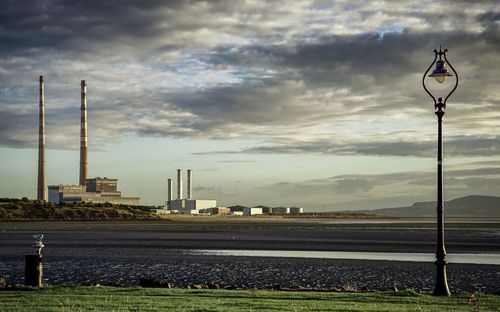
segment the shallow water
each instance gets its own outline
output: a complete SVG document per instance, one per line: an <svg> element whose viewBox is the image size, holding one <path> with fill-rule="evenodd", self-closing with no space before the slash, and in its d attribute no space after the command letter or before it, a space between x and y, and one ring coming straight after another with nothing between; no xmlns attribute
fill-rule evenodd
<svg viewBox="0 0 500 312"><path fill-rule="evenodd" d="M325 224L370 224L396 224L436 224L436 217L416 217L414 218L377 219L337 219L327 220L315 219L311 220L303 219L304 221L315 222ZM485 217L472 218L462 217L449 217L445 220L447 225L448 224L500 224L500 218L494 217L489 218Z"/></svg>
<svg viewBox="0 0 500 312"><path fill-rule="evenodd" d="M325 259L381 260L398 261L423 262L433 262L436 255L428 253L400 253L378 252L354 252L332 251L301 251L279 250L191 250L190 253L201 255L224 256L266 257L310 258ZM449 263L476 264L485 264L500 265L500 254L450 254L446 256Z"/></svg>

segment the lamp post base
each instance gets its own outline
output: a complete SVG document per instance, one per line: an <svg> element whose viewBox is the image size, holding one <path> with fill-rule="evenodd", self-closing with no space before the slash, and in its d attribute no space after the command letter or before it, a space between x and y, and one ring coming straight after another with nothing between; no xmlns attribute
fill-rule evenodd
<svg viewBox="0 0 500 312"><path fill-rule="evenodd" d="M445 260L436 260L435 263L437 271L436 272L436 282L433 294L435 296L451 296L447 281L446 267L447 263Z"/></svg>

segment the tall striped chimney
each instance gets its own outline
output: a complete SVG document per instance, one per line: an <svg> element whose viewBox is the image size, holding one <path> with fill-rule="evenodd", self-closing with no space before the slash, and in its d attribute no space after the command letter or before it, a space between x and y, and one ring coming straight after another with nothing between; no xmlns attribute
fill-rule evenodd
<svg viewBox="0 0 500 312"><path fill-rule="evenodd" d="M81 79L81 127L80 150L80 162L79 183L82 187L86 185L86 181L88 169L87 150L87 114L86 91L86 81Z"/></svg>
<svg viewBox="0 0 500 312"><path fill-rule="evenodd" d="M38 157L38 172L37 195L37 199L44 201L46 200L46 192L45 169L45 128L44 105L44 79L42 75L39 78L39 134Z"/></svg>
<svg viewBox="0 0 500 312"><path fill-rule="evenodd" d="M192 199L192 170L188 169L187 172L187 199Z"/></svg>
<svg viewBox="0 0 500 312"><path fill-rule="evenodd" d="M177 199L182 199L182 184L181 169L177 169Z"/></svg>

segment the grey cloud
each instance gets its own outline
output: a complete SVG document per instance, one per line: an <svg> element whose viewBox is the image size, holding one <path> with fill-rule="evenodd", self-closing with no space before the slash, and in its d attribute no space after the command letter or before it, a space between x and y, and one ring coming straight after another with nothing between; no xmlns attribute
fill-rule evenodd
<svg viewBox="0 0 500 312"><path fill-rule="evenodd" d="M220 192L223 190L219 187L209 187L199 186L194 188L194 191L201 192Z"/></svg>
<svg viewBox="0 0 500 312"><path fill-rule="evenodd" d="M371 77L369 88L381 83L391 83L413 73L423 74L423 70L431 63L433 55L432 51L441 41L450 42L462 49L471 49L476 46L485 43L481 34L469 34L461 32L433 33L421 33L410 31L404 31L400 33L389 33L382 37L375 32L365 34L345 35L338 35L322 37L316 42L311 43L305 42L294 45L265 45L243 46L235 49L227 47L220 48L213 54L209 55L206 61L217 65L231 64L254 68L263 67L281 70L288 74L295 74L314 85L346 85L352 87L358 87L365 76Z"/></svg>
<svg viewBox="0 0 500 312"><path fill-rule="evenodd" d="M363 179L357 178L355 179L341 179L334 182L332 186L335 192L339 193L348 194L352 194L360 192L366 192L370 190L374 187L373 183L367 179Z"/></svg>
<svg viewBox="0 0 500 312"><path fill-rule="evenodd" d="M291 103L287 101L293 100L294 96L298 96L303 89L299 83L291 82L278 83L270 81L266 84L264 81L258 84L250 85L225 86L191 94L181 94L170 97L171 103L180 109L186 110L198 116L202 116L216 125L227 123L244 124L262 124L292 122L300 118L301 115L311 110L304 105Z"/></svg>
<svg viewBox="0 0 500 312"><path fill-rule="evenodd" d="M122 1L119 5L106 1L9 1L0 3L0 39L3 43L0 52L4 57L0 62L0 103L2 107L0 145L26 147L36 142L31 130L37 110L18 112L14 105L26 107L36 102L35 92L30 93L26 76L19 74L49 71L61 85L71 77L91 75L103 88L88 97L96 102L88 108L96 141L131 133L143 136L196 137L214 139L257 138L268 144L236 152L253 153L305 153L414 156L427 157L434 155L435 143L428 140L416 141L380 132L367 139L360 137L337 141L336 129L352 129L370 119L384 123L386 118L404 113L414 119L423 118L423 107L430 102L420 87L420 75L432 59L432 50L440 43L448 43L454 64L462 64L467 70L450 106L450 119L445 120L455 127L484 128L484 114L498 119L498 100L490 92L498 83L498 73L492 64L498 63L498 8L474 16L485 31L468 31L467 24L476 22L461 14L437 15L433 12L393 4L382 9L373 4L367 9L355 2L356 9L368 18L382 10L390 22L395 17L405 20L412 17L436 26L434 30L420 30L404 24L397 30L389 30L382 36L377 27L372 27L363 34L334 34L318 31L317 35L283 27L285 19L295 17L282 3L244 5L240 3L183 1ZM473 136L446 138L446 154L451 155L476 156L499 155L498 137L485 134L485 130ZM175 76L186 69L184 61L213 76L227 69L232 79L219 83L208 82L186 87L170 78L195 79ZM64 133L73 126L74 111L61 109L51 110L47 106L48 120L57 120L52 132ZM312 127L323 124L333 125L329 139L317 138ZM74 105L60 85L52 94L62 106ZM303 10L291 24L310 19L313 13ZM462 21L454 30L443 31L441 22L453 24ZM163 59L163 53L177 52L181 60ZM455 102L481 104L481 116L476 109ZM452 13L460 13L465 4L453 3ZM488 79L475 79L474 74L479 68ZM165 90L161 79L179 87ZM295 135L308 134L309 139L294 140ZM205 35L203 30L220 36ZM122 70L129 63L133 69ZM426 114L433 115L430 107ZM166 71L173 76L164 77Z"/></svg>
<svg viewBox="0 0 500 312"><path fill-rule="evenodd" d="M466 177L479 176L483 176L500 175L500 165L497 165L497 167L486 167L470 169L465 169L459 170L455 169L450 170L447 174L447 176L458 177ZM486 164L488 163L487 161Z"/></svg>
<svg viewBox="0 0 500 312"><path fill-rule="evenodd" d="M374 186L370 178L360 177L350 177L346 178L338 177L333 177L335 178L312 180L313 181L306 181L298 183L284 182L279 182L269 186L263 187L263 189L270 189L279 193L283 196L314 196L318 194L339 194L343 195L348 194L353 194L362 192L366 192L372 189Z"/></svg>
<svg viewBox="0 0 500 312"><path fill-rule="evenodd" d="M0 122L0 145L6 146L27 147L37 147L37 138L38 128L36 124L37 120L34 114L27 112L4 111L0 110L1 115L5 122ZM27 140L26 138L31 138L31 140Z"/></svg>
<svg viewBox="0 0 500 312"><path fill-rule="evenodd" d="M6 55L14 52L19 54L28 55L50 51L62 51L90 59L95 56L94 52L108 56L118 52L130 56L130 51L143 52L145 47L158 51L165 49L204 48L212 45L209 37L203 36L203 32L216 32L233 36L246 34L250 35L256 31L255 25L247 25L247 21L253 18L263 10L268 9L266 16L271 15L280 16L273 9L282 5L277 0L274 4L246 5L237 2L217 1L162 1L158 0L148 1L124 0L117 3L113 1L79 0L75 1L63 0L29 0L25 1L3 1L0 5L0 15L1 25L0 38L4 44L0 52Z"/></svg>
<svg viewBox="0 0 500 312"><path fill-rule="evenodd" d="M2 117L5 121L0 123L0 146L13 146L21 148L34 148L38 146L38 105L26 110L21 109L17 110L0 110ZM46 124L46 144L52 148L65 149L75 148L79 146L79 108L66 108L49 110L45 112Z"/></svg>
<svg viewBox="0 0 500 312"><path fill-rule="evenodd" d="M483 160L481 161L472 161L465 163L460 163L452 165L448 165L448 168L450 168L454 170L474 170L478 169L482 171L483 167L488 167L493 168L500 167L500 160Z"/></svg>
<svg viewBox="0 0 500 312"><path fill-rule="evenodd" d="M382 155L405 156L411 156L430 157L436 155L436 142L421 142L383 142L365 143L357 144L353 149L355 154L368 155ZM482 156L495 156L500 154L500 137L492 137L458 136L456 137L446 137L444 145L446 155L451 156L471 156L475 157Z"/></svg>
<svg viewBox="0 0 500 312"><path fill-rule="evenodd" d="M205 196L209 196L215 198L226 197L231 197L236 196L238 192L236 190L227 188L208 186L199 186L194 188L194 191L198 193L203 193L207 195Z"/></svg>
<svg viewBox="0 0 500 312"><path fill-rule="evenodd" d="M410 181L414 179L424 179L428 177L430 173L424 172L419 172L409 171L407 172L401 172L381 174L360 174L354 175L350 174L340 175L329 178L330 179L365 179L373 181L376 180L378 184L391 184Z"/></svg>
<svg viewBox="0 0 500 312"><path fill-rule="evenodd" d="M484 36L485 40L490 44L498 48L500 44L500 9L497 8L497 12L491 11L487 12L479 16L478 17L478 21L485 27Z"/></svg>
<svg viewBox="0 0 500 312"><path fill-rule="evenodd" d="M15 51L33 54L41 49L54 50L63 49L67 52L83 53L92 51L96 48L96 44L104 44L110 41L118 42L122 40L132 44L134 40L142 41L160 34L160 32L156 27L161 21L162 17L157 10L163 7L176 10L182 6L180 1L121 1L119 5L111 1L55 1L3 1L0 7L0 15L2 30L0 37L5 45L2 53Z"/></svg>
<svg viewBox="0 0 500 312"><path fill-rule="evenodd" d="M348 174L306 181L294 182L281 181L261 188L276 193L287 198L301 200L307 205L318 201L311 200L321 198L321 202L330 202L341 203L345 195L349 196L356 195L357 201L366 203L370 198L378 202L390 202L397 198L400 203L406 198L406 205L419 200L429 200L436 197L436 172L412 172L408 171L382 174ZM500 167L485 167L477 169L461 170L445 170L445 186L447 199L473 194L496 195L500 190ZM350 197L349 202L354 201ZM383 194L382 196L376 194Z"/></svg>
<svg viewBox="0 0 500 312"><path fill-rule="evenodd" d="M373 116L400 113L410 109L428 107L428 115L432 114L432 105L419 85L419 77L414 81L417 89L410 87L404 77L412 74L421 75L432 58L433 41L427 34L405 33L390 34L381 39L376 35L357 35L353 37L324 38L323 42L292 47L288 46L265 46L243 47L238 50L224 49L215 54L210 61L216 64L228 64L253 68L267 67L273 68L279 73L266 83L253 83L205 90L193 95L182 95L171 99L173 105L213 120L219 118L226 127L228 122L241 123L241 130L256 124L283 124L287 122L303 127L307 122L342 121L343 113L362 120L363 116ZM456 127L484 126L484 117L479 117L477 108L455 105L455 101L491 103L488 107L480 110L482 114L490 114L493 120L499 110L492 104L498 101L488 96L489 88L494 89L495 79L480 87L466 76L455 96L450 99L450 110L454 114L445 120ZM431 143L399 142L382 143L378 142L359 142L355 152L362 154L389 155L431 155ZM307 90L316 90L320 93L329 92L324 87L330 85L332 89L348 86L350 96L372 94L372 99L351 103L348 95L336 100L344 105L336 107L328 106L332 99L310 98L324 105L295 105L294 99ZM465 55L476 46L479 51L483 41L480 35L472 34L450 33L445 41L454 42ZM478 155L497 153L496 143L492 139L484 138L474 143L455 141L456 146L450 145L452 155L467 152L459 145L478 145ZM315 150L314 142L303 146L280 146L278 150ZM476 68L485 67L484 75L495 75L494 70L478 57ZM289 87L293 81L301 81L292 91ZM423 111L416 115L413 111L410 118L422 117ZM284 80L286 73L295 80ZM267 93L277 87L278 93ZM270 152L273 148L259 147ZM458 59L459 64L465 59Z"/></svg>
<svg viewBox="0 0 500 312"><path fill-rule="evenodd" d="M405 31L401 33L389 33L381 39L378 34L365 34L350 36L338 36L324 37L313 43L299 43L294 46L245 46L236 50L227 48L220 50L207 61L217 64L227 64L257 68L261 67L272 68L276 71L304 82L306 89L349 87L349 93L359 95L370 94L374 96L372 100L352 104L345 102L345 108L350 108L355 104L359 116L389 114L415 107L422 108L426 105L431 109L427 95L422 91L419 78L432 59L432 50L442 42L451 42L449 59L458 68L461 79L459 89L450 100L453 117L450 121L453 125L469 127L482 122L476 118L479 114L477 107L473 108L472 103L486 103L493 104L497 102L490 94L498 85L497 71L488 64L499 62L494 41L488 40L487 32L479 33L449 32L421 33L413 31ZM493 119L498 109L492 105L481 110L483 114L490 111ZM471 103L470 107L460 106L457 111L456 101ZM461 64L476 69L462 73ZM474 75L478 70L485 79L478 80ZM414 77L413 84L405 77ZM472 64L469 55L475 55Z"/></svg>
<svg viewBox="0 0 500 312"><path fill-rule="evenodd" d="M391 142L379 140L365 141L360 140L352 141L343 140L336 144L334 135L332 138L327 138L310 142L290 142L286 144L278 142L246 149L239 150L217 151L209 151L195 154L199 155L222 154L320 154L353 155L403 156L422 157L434 157L436 154L436 142L432 141L414 141L410 142L400 141ZM445 141L445 150L447 156L469 156L473 157L486 156L496 156L500 154L500 137L479 137L469 136L465 137L459 136L457 137L447 137Z"/></svg>
<svg viewBox="0 0 500 312"><path fill-rule="evenodd" d="M478 177L474 178L470 178L463 181L466 187L471 188L473 188L485 191L500 191L500 178L489 178Z"/></svg>

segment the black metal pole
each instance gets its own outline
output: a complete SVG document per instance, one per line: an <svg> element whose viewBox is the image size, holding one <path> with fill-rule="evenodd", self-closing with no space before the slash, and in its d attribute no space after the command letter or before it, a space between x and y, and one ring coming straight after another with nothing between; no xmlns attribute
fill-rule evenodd
<svg viewBox="0 0 500 312"><path fill-rule="evenodd" d="M445 106L440 97L436 106L437 110L435 113L438 118L438 137L437 160L437 238L436 259L435 263L437 271L436 272L436 282L434 291L434 295L439 296L450 296L451 294L448 287L446 269L447 262L446 259L446 253L444 239L444 210L443 187L443 150L442 127L442 120L445 112L443 110Z"/></svg>
<svg viewBox="0 0 500 312"><path fill-rule="evenodd" d="M435 263L436 267L436 282L434 291L434 295L439 296L450 296L451 294L448 287L446 269L447 264L444 237L444 210L443 187L443 153L442 122L447 101L457 88L458 84L458 75L454 68L448 61L446 54L448 50L441 51L441 46L439 51L434 50L435 58L424 74L422 80L422 85L427 94L434 100L435 113L438 118L438 138L437 161L437 236L436 259ZM455 84L453 88L443 100L440 96L437 101L435 97L427 88L425 82L426 77L435 77L438 82L442 82L447 76L454 76L449 74L445 67L445 63L449 65L453 72L455 77ZM436 64L436 74L433 72L430 76L426 76L434 64ZM439 55L439 61L436 60ZM444 62L441 58L444 57Z"/></svg>

